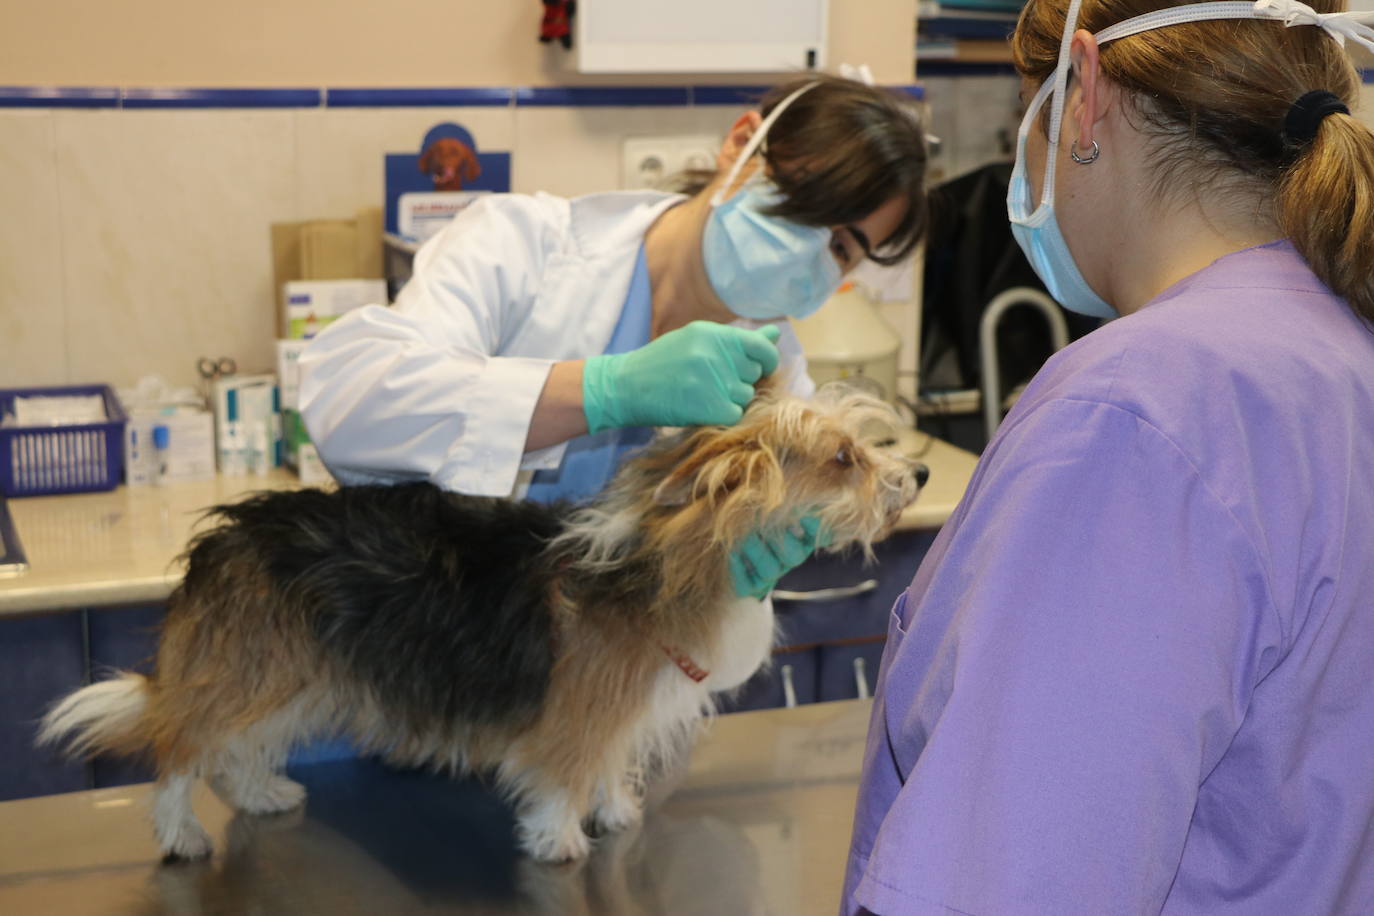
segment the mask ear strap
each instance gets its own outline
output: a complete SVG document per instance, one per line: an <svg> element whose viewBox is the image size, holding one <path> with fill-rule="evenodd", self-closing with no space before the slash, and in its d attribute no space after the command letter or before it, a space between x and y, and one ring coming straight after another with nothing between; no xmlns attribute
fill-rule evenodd
<svg viewBox="0 0 1374 916"><path fill-rule="evenodd" d="M724 182L711 197L712 206L718 205L723 201L726 190L732 186L743 166L762 145L771 126L793 101L820 83L812 82L799 88L780 101L760 124L758 128L749 139L732 166Z"/></svg>
<svg viewBox="0 0 1374 916"><path fill-rule="evenodd" d="M1070 50L1082 0L1070 0L1061 41L1057 67L1052 76L1053 84L1048 132L1048 144L1044 185L1042 189L1041 204L1053 200L1054 195L1055 173L1054 167L1058 149L1060 128L1062 121L1069 74L1071 69Z"/></svg>

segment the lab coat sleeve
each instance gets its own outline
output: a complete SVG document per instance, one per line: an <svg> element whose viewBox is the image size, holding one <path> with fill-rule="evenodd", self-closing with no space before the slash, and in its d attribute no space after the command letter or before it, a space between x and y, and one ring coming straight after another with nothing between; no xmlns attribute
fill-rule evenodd
<svg viewBox="0 0 1374 916"><path fill-rule="evenodd" d="M932 569L922 569L894 620L870 735L842 913L857 913L861 905L878 914L1050 914L1160 911L1180 860L1200 785L1225 752L1244 718L1251 692L1282 651L1282 634L1261 557L1242 525L1173 442L1145 419L1112 404L1065 399L1038 406L1004 434L987 456L954 530Z"/></svg>
<svg viewBox="0 0 1374 916"><path fill-rule="evenodd" d="M413 275L393 307L367 306L331 324L305 351L301 359L301 409L308 430L326 464L343 483L426 478L445 488L476 495L505 496L512 491L521 463L530 420L554 360L503 356L505 347L536 305L543 265L556 233L555 219L537 199L503 195L476 202L417 253Z"/></svg>

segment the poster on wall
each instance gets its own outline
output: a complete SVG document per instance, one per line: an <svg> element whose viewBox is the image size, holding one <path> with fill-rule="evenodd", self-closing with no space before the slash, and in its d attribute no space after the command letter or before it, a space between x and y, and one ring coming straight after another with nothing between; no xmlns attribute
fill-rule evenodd
<svg viewBox="0 0 1374 916"><path fill-rule="evenodd" d="M481 152L470 131L455 122L442 122L430 128L422 138L415 152L385 154L385 232L413 243L423 242L441 229L459 212L482 194L510 191L510 152Z"/></svg>

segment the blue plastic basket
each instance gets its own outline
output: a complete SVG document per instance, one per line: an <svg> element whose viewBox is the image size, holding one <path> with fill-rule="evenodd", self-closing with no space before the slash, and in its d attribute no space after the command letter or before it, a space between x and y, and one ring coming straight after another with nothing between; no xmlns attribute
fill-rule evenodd
<svg viewBox="0 0 1374 916"><path fill-rule="evenodd" d="M112 389L107 384L0 390L0 417L12 413L15 396L52 395L102 395L107 418L105 422L67 426L37 427L0 426L0 490L8 497L44 495L111 490L120 483L123 471L123 433L127 417Z"/></svg>

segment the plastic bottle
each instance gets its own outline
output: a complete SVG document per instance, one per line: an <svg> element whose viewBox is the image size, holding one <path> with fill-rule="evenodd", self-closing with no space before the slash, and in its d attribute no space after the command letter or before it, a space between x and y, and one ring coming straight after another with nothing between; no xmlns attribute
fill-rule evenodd
<svg viewBox="0 0 1374 916"><path fill-rule="evenodd" d="M170 432L167 426L160 424L153 426L153 457L150 476L151 482L158 486L166 483L170 436Z"/></svg>

